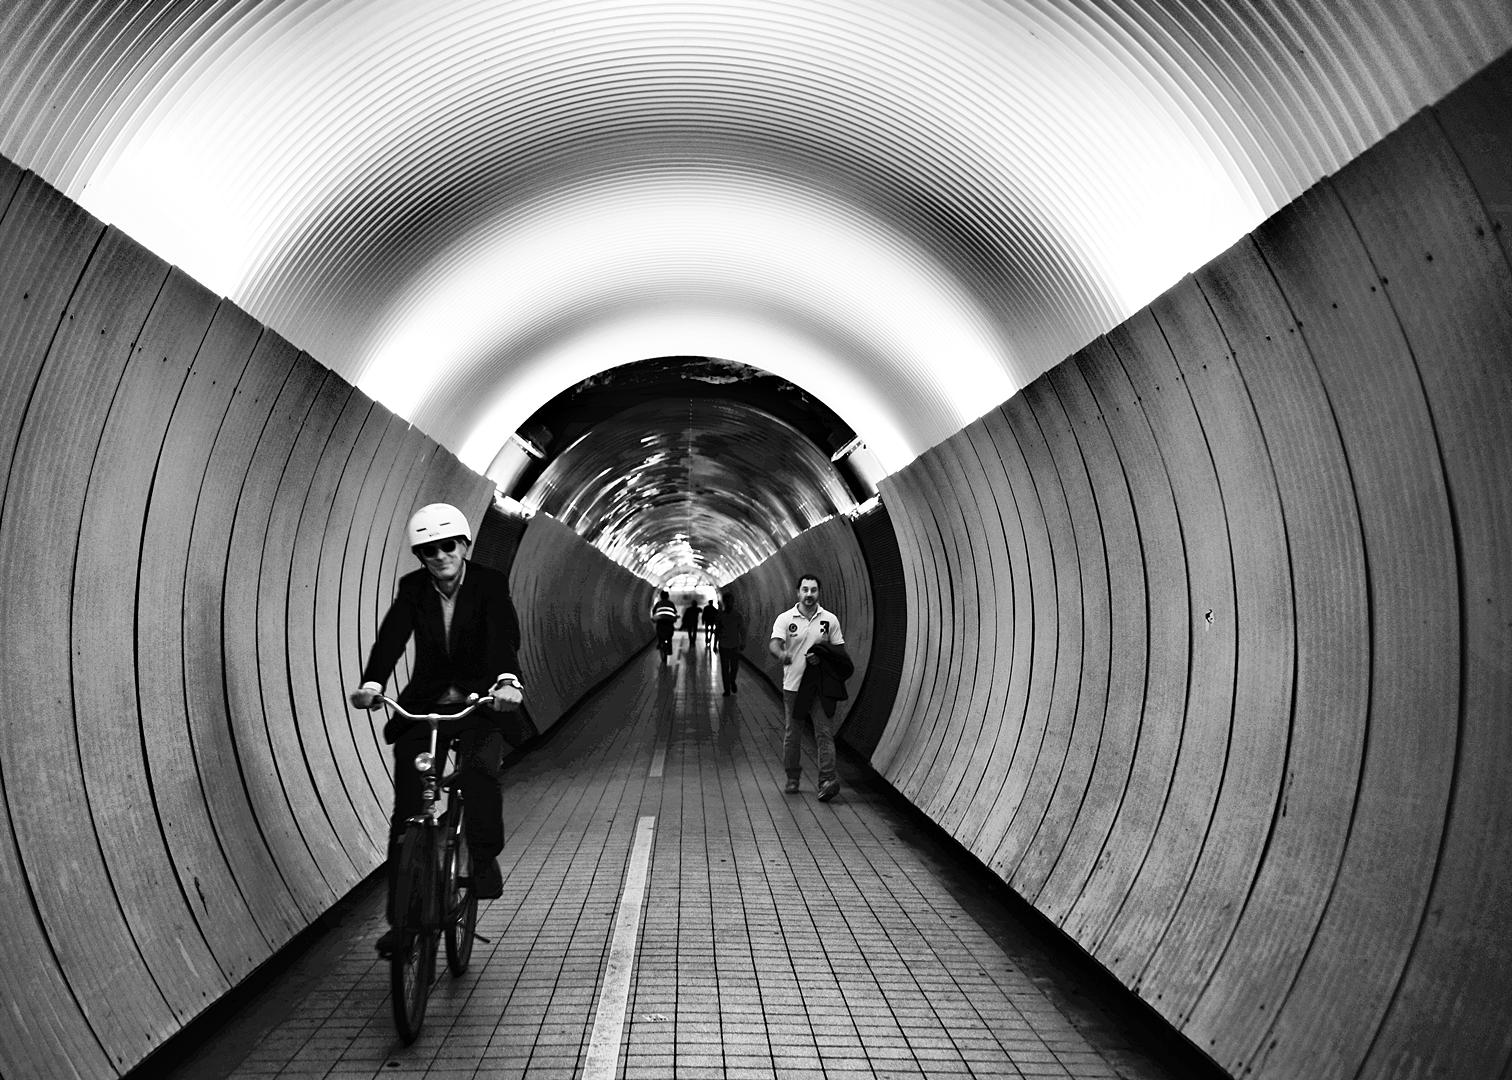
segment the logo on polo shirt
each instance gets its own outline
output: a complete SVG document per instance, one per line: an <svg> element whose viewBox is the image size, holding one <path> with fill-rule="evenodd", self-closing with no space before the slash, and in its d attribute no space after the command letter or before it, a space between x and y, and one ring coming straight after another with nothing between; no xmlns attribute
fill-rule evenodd
<svg viewBox="0 0 1512 1080"><path fill-rule="evenodd" d="M790 623L787 629L787 634L793 634L797 632L798 628L796 623Z"/></svg>

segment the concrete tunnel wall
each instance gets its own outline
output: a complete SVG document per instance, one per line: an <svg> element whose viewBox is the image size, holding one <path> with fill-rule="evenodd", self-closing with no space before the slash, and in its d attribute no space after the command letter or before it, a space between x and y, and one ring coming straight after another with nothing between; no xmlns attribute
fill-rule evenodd
<svg viewBox="0 0 1512 1080"><path fill-rule="evenodd" d="M1502 775L1512 759L1506 605L1512 280L1506 231L1512 80L1505 60L1310 192L1191 279L884 484L907 575L908 616L907 651L894 712L873 759L884 775L1232 1073L1279 1076L1502 1076L1508 1059L1512 802ZM0 821L0 1071L6 1076L112 1076L133 1066L377 865L387 800L385 749L340 697L402 567L395 531L412 505L444 497L481 516L487 482L247 317L8 163L0 166L1 447L7 468L0 538L7 574L0 767L7 813ZM546 520L528 530L512 574L518 595L592 559L561 551ZM565 607L536 626L573 640L623 622ZM571 690L544 641L523 674L564 707ZM763 573L784 605L792 589L776 559ZM757 649L769 617L753 599L747 608Z"/></svg>
<svg viewBox="0 0 1512 1080"><path fill-rule="evenodd" d="M1512 618L1512 271L1512 64L1506 59L1311 190L1195 275L882 484L905 564L910 632L896 707L872 762L885 777L1235 1077L1505 1077L1512 1050Z"/></svg>
<svg viewBox="0 0 1512 1080"><path fill-rule="evenodd" d="M543 733L557 724L572 706L652 640L649 585L581 539L570 527L540 513L530 518L511 566L511 594L522 617L520 662L531 718Z"/></svg>
<svg viewBox="0 0 1512 1080"><path fill-rule="evenodd" d="M413 567L401 537L409 511L428 501L451 500L479 523L493 487L407 423L116 230L107 228L36 177L0 158L0 461L5 479L0 546L6 577L0 693L9 717L0 728L0 910L0 1076L111 1077L127 1071L262 963L382 863L391 794L389 755L373 718L346 708L343 690L355 680L398 576ZM603 674L590 620L570 603L598 604L600 644L617 647L636 608L638 648L646 637L638 601L616 605L602 595L622 578L645 586L556 523L543 519L527 528L513 577L528 641L521 667L542 727Z"/></svg>

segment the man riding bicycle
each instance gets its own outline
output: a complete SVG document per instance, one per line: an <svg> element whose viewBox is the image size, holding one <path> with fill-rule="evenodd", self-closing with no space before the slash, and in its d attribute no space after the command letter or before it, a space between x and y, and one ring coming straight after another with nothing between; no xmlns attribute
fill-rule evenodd
<svg viewBox="0 0 1512 1080"><path fill-rule="evenodd" d="M502 677L518 670L519 624L504 574L466 559L473 538L466 517L454 506L438 502L418 509L406 526L410 547L423 566L400 579L397 596L382 622L363 674L363 684L348 695L355 708L372 709L412 635L416 644L411 678L396 700L409 712L455 713L467 708L469 694L489 695L489 708L501 712L517 709L522 695ZM497 857L503 846L502 801L499 788L505 740L496 721L484 710L441 726L436 753L443 759L449 744L455 741L467 811L465 825L474 871L474 892L481 900L499 897L503 887ZM395 798L388 845L389 883L387 917L392 927L398 840L408 819L423 809L423 786L414 764L416 755L431 748L429 726L393 717L386 723L383 738L393 746ZM376 942L380 954L394 948L393 929Z"/></svg>

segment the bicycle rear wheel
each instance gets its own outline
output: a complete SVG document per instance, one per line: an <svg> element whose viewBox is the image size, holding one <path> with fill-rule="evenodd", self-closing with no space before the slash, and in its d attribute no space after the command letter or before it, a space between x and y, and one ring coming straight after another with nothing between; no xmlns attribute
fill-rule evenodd
<svg viewBox="0 0 1512 1080"><path fill-rule="evenodd" d="M473 867L464 829L464 807L454 794L454 806L447 808L446 855L443 873L445 893L445 937L448 965L454 977L462 975L469 966L473 945L478 903L472 882Z"/></svg>
<svg viewBox="0 0 1512 1080"><path fill-rule="evenodd" d="M434 830L419 824L411 824L402 838L399 852L397 888L394 907L396 944L391 957L391 994L393 1014L397 1031L404 1044L411 1044L418 1035L424 1021L436 950L435 930L426 925L426 898L432 887Z"/></svg>

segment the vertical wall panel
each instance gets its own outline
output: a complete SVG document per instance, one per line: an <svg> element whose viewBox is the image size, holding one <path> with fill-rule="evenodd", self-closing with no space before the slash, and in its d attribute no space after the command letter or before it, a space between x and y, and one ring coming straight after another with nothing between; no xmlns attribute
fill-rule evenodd
<svg viewBox="0 0 1512 1080"><path fill-rule="evenodd" d="M989 423L1002 421L996 410L966 428L966 442L983 474L981 494L1006 525L1004 543L1013 566L1003 589L995 583L990 595L999 598L1007 595L1014 620L1006 629L1000 616L995 631L1001 641L1007 628L1016 662L1005 689L988 702L982 725L983 740L963 755L966 764L951 807L951 819L959 822L959 831L973 846L1001 791L1003 780L1025 728L1024 701L1028 692L1032 644L1034 640L1033 607L1030 600L1031 565L1025 550L1025 530L1017 498L1006 493L1007 483L999 449L988 430Z"/></svg>
<svg viewBox="0 0 1512 1080"><path fill-rule="evenodd" d="M1030 396L1024 393L1004 406L1038 497L1048 546L1054 600L1050 610L1057 618L1045 681L1050 695L1044 707L1045 730L1023 785L1023 794L1011 818L1002 830L1002 841L985 861L1003 877L1012 881L1018 863L1040 825L1063 766L1074 724L1082 658L1084 613L1081 602L1082 589L1071 520L1063 485L1030 404Z"/></svg>
<svg viewBox="0 0 1512 1080"><path fill-rule="evenodd" d="M1512 1027L1505 1012L1512 997L1512 939L1506 920L1512 909L1512 795L1505 774L1512 752L1512 620L1505 617L1512 592L1512 510L1507 495L1512 469L1512 274L1477 194L1435 120L1424 115L1404 127L1371 159L1341 173L1335 185L1361 237L1407 340L1426 398L1445 475L1458 572L1461 642L1459 740L1449 816L1425 918L1393 1006L1366 1060L1366 1070L1386 1075L1491 1075L1512 1057ZM1502 181L1512 174L1512 140L1501 139ZM1446 725L1451 721L1445 707L1433 715ZM1482 90L1472 86L1462 96L1477 100Z"/></svg>
<svg viewBox="0 0 1512 1080"><path fill-rule="evenodd" d="M973 599L968 613L977 643L968 661L972 679L972 693L959 718L956 738L940 757L935 766L940 775L932 816L949 830L961 820L969 805L969 793L962 794L963 782L975 757L971 749L982 745L984 727L1001 716L1004 689L995 673L997 652L1010 646L999 639L1004 629L1004 615L1011 612L1011 576L1007 568L1006 541L986 477L968 433L963 432L947 441L951 456L951 498L957 505L962 527L973 551L961 586Z"/></svg>
<svg viewBox="0 0 1512 1080"><path fill-rule="evenodd" d="M945 561L938 517L927 494L935 486L922 459L897 476L897 486L910 508L909 533L920 554L916 576L917 602L910 598L910 610L917 610L912 635L920 641L916 661L918 675L911 688L916 699L896 757L904 766L891 777L897 788L911 798L918 794L919 773L934 746L933 737L949 673L946 649L951 630L948 621L952 590L948 565Z"/></svg>
<svg viewBox="0 0 1512 1080"><path fill-rule="evenodd" d="M9 480L34 388L71 297L104 227L54 190L0 158L0 191L4 192L5 212L0 218L0 356L0 475ZM108 1076L114 1059L93 1032L56 956L12 826L13 809L37 804L37 787L29 778L15 775L13 759L11 772L0 760L0 800L6 804L0 816L0 883L6 911L0 931L0 994L11 1007L0 1011L0 1073L12 1074ZM17 638L28 635L6 635L0 673L0 695L19 709ZM4 490L6 513L0 517L0 551L15 507Z"/></svg>
<svg viewBox="0 0 1512 1080"><path fill-rule="evenodd" d="M1189 887L1170 921L1177 928L1140 978L1141 992L1182 1023L1220 956L1241 910L1229 898L1247 894L1276 807L1289 731L1294 663L1291 583L1279 496L1260 427L1226 340L1200 287L1190 279L1158 300L1152 309L1190 395L1217 478L1233 574L1232 637L1224 643L1223 664L1233 663L1232 691L1221 772L1222 783ZM1207 707L1226 709L1221 698ZM1210 679L1220 687L1228 679Z"/></svg>
<svg viewBox="0 0 1512 1080"><path fill-rule="evenodd" d="M880 487L883 497L888 503L899 547L904 579L905 604L909 613L909 631L905 636L903 659L894 710L871 757L872 766L895 782L894 762L900 769L909 762L905 748L912 736L928 644L924 637L925 616L919 609L924 599L924 591L920 584L923 562L915 520L915 502L900 485L908 468L881 480Z"/></svg>
<svg viewBox="0 0 1512 1080"><path fill-rule="evenodd" d="M1444 825L1455 744L1459 691L1459 619L1454 547L1441 465L1419 377L1376 272L1332 186L1325 183L1304 196L1256 235L1302 329L1338 422L1360 507L1371 608L1371 689L1369 725L1355 814L1340 876L1298 979L1276 1018L1254 1073L1278 1077L1304 1071L1321 1078L1352 1073L1372 1036L1405 963L1423 911Z"/></svg>
<svg viewBox="0 0 1512 1080"><path fill-rule="evenodd" d="M652 640L648 600L650 585L608 558L566 526L542 513L529 520L510 572L511 592L521 620L520 675L530 716L540 731L549 730L586 693Z"/></svg>
<svg viewBox="0 0 1512 1080"><path fill-rule="evenodd" d="M382 426L381 440L366 460L367 467L354 503L336 585L323 577L324 588L335 592L339 625L327 636L326 649L321 656L321 686L350 687L357 684L374 631L363 626L379 599L369 594L376 582L367 578L367 555L374 542L387 542L393 507L383 501L395 491L409 463L398 464L409 439L410 428L407 422L379 407L373 411L373 422ZM373 718L367 711L351 708L344 695L334 701L322 701L334 739L344 739L358 762L382 830L380 836L386 838L392 802L389 774L384 764L380 741L373 737Z"/></svg>
<svg viewBox="0 0 1512 1080"><path fill-rule="evenodd" d="M408 428L391 476L385 483L382 501L365 549L359 618L359 643L356 652L345 659L349 667L343 684L349 687L358 680L376 637L378 627L396 587L394 572L398 559L405 551L404 525L413 508L413 495L435 449L416 428ZM385 720L381 711L351 711L351 722L357 741L371 747L369 773L378 792L391 791L392 755L381 735Z"/></svg>
<svg viewBox="0 0 1512 1080"><path fill-rule="evenodd" d="M290 678L291 648L290 615L301 603L295 578L304 560L297 561L299 528L312 482L353 389L330 372L324 376L295 437L275 492L260 553L257 605L257 651L264 732L280 782L322 872L337 895L343 894L366 874L365 853L354 846L357 838L343 834L342 826L352 824L350 805L324 781L330 780L328 764L312 754L299 727L299 711L308 704L294 698Z"/></svg>
<svg viewBox="0 0 1512 1080"><path fill-rule="evenodd" d="M186 639L186 587L191 531L216 437L263 327L229 302L221 302L176 399L153 474L140 547L144 554L137 572L134 637L141 730L157 812L183 892L223 973L232 984L247 974L268 954L269 944L246 900L209 809L210 796L189 719L186 684L202 676L201 658L212 653L219 669L218 635ZM241 784L235 773L210 776L210 785ZM248 840L232 837L232 847L259 843L254 833Z"/></svg>
<svg viewBox="0 0 1512 1080"><path fill-rule="evenodd" d="M181 1023L228 987L173 869L147 775L136 674L135 616L145 509L172 409L214 314L218 300L176 269L168 275L130 352L130 358L115 389L89 473L73 570L71 656L81 732L79 748L94 824L116 894L144 958ZM91 702L113 703L96 711Z"/></svg>
<svg viewBox="0 0 1512 1080"><path fill-rule="evenodd" d="M48 807L48 813L12 813L12 824L35 902L62 970L93 1030L114 1065L138 1059L166 1038L182 1021L154 978L113 890L102 885L112 880L95 829L81 761L72 672L70 601L73 565L90 470L121 374L169 268L119 232L108 230L89 263L52 342L19 433L0 528L0 558L11 576L0 596L0 613L9 625L29 627L28 633L8 635L4 685L8 710L28 722L0 725L0 764L9 798L25 793L25 805Z"/></svg>
<svg viewBox="0 0 1512 1080"><path fill-rule="evenodd" d="M1032 410L1054 464L1056 484L1065 497L1071 537L1060 539L1062 556L1074 559L1077 571L1079 628L1074 716L1064 762L1048 798L1042 819L1016 866L1004 869L1015 889L1025 896L1038 895L1062 851L1082 803L1104 733L1104 720L1108 707L1108 659L1110 651L1110 622L1108 576L1102 529L1089 475L1063 404L1052 379L1041 379L1027 387L1023 397Z"/></svg>
<svg viewBox="0 0 1512 1080"><path fill-rule="evenodd" d="M971 838L968 846L985 861L990 861L1002 844L1018 814L1045 739L1053 695L1060 619L1055 601L1056 577L1044 504L1032 478L1016 428L1024 422L1021 403L1014 402L983 417L984 429L995 447L1013 496L1023 533L1029 586L1024 597L1032 626L1026 639L1015 646L1028 660L1026 695L1023 710L1011 742L1001 736L972 808L963 824ZM981 821L974 835L969 831L974 820Z"/></svg>
<svg viewBox="0 0 1512 1080"><path fill-rule="evenodd" d="M342 554L351 505L342 506L342 482L349 470L365 471L367 460L352 461L366 431L372 439L382 429L368 423L373 411L372 399L342 383L331 403L341 402L328 437L318 451L313 448L307 489L289 488L291 498L301 504L289 523L292 542L287 584L286 620L288 707L293 729L284 729L297 737L318 799L360 877L368 874L386 854L386 815L373 805L349 740L337 738L328 724L339 716L345 727L345 697L322 701L318 664L322 624L329 623L333 633L339 597L332 595L330 609L322 609L321 572L339 584L339 570L327 560ZM285 481L299 464L298 446Z"/></svg>
<svg viewBox="0 0 1512 1080"><path fill-rule="evenodd" d="M1240 1071L1296 973L1336 877L1353 808L1368 706L1369 618L1362 539L1347 461L1328 399L1291 312L1253 242L1245 240L1197 274L1204 295L1219 321L1261 428L1281 500L1294 619L1292 635L1296 656L1286 766L1264 853L1227 950L1186 1023L1189 1036L1233 1072Z"/></svg>
<svg viewBox="0 0 1512 1080"><path fill-rule="evenodd" d="M1070 448L1086 466L1097 508L1097 519L1107 563L1109 628L1107 654L1099 661L1106 686L1106 711L1093 768L1066 841L1039 891L1032 891L1026 878L1024 894L1056 921L1064 919L1100 861L1110 858L1105 846L1129 786L1141 735L1147 665L1148 609L1142 545L1130 489L1109 430L1085 376L1085 366L1096 361L1090 356L1064 363L1047 375L1066 411L1074 444ZM1097 566L1083 566L1083 582L1094 578ZM1107 348L1099 342L1093 350Z"/></svg>
<svg viewBox="0 0 1512 1080"><path fill-rule="evenodd" d="M1113 439L1113 447L1128 482L1140 536L1146 599L1145 649L1115 651L1113 665L1131 669L1117 677L1139 679L1145 694L1138 721L1139 739L1128 782L1101 854L1064 924L1073 937L1094 952L1140 871L1164 809L1179 748L1189 672L1190 624L1184 548L1171 487L1157 444L1129 378L1112 346L1104 340L1078 355Z"/></svg>
<svg viewBox="0 0 1512 1080"><path fill-rule="evenodd" d="M1168 795L1147 858L1100 950L1113 958L1114 973L1138 986L1138 973L1149 958L1188 883L1200 846L1208 831L1225 764L1232 709L1237 636L1231 553L1223 506L1210 451L1183 380L1163 334L1147 308L1110 334L1153 432L1174 494L1184 556L1189 608L1181 615L1185 628L1168 628L1188 642L1186 701L1170 718L1180 731L1180 745Z"/></svg>
<svg viewBox="0 0 1512 1080"><path fill-rule="evenodd" d="M248 906L270 947L276 948L293 936L306 921L286 874L305 863L276 860L267 833L277 822L261 816L251 790L255 784L255 761L244 761L232 726L228 694L237 681L234 673L249 665L255 669L255 654L239 651L235 634L226 634L227 624L235 626L238 613L226 604L239 568L228 561L242 494L263 431L299 353L275 333L264 330L218 424L194 510L186 560L183 599L184 684L187 720L201 784L218 838ZM301 843L298 853L309 859Z"/></svg>
<svg viewBox="0 0 1512 1080"><path fill-rule="evenodd" d="M880 741L897 697L908 633L904 570L889 507L880 501L851 520L864 559L871 590L873 617L873 646L867 674L849 708L840 736L855 750L868 758Z"/></svg>
<svg viewBox="0 0 1512 1080"><path fill-rule="evenodd" d="M969 761L956 798L960 836L975 836L991 806L1023 730L1031 677L1034 631L1031 577L1024 522L1017 498L1011 489L998 447L989 433L985 416L965 429L970 447L981 470L982 496L996 512L997 525L1002 529L1006 567L994 568L994 594L997 599L997 639L1010 659L1006 667L1000 659L996 666L996 692L989 700L983 723L983 743L967 752Z"/></svg>
<svg viewBox="0 0 1512 1080"><path fill-rule="evenodd" d="M949 446L942 444L931 456L921 459L924 496L934 528L928 531L941 575L937 586L939 626L940 669L921 730L923 746L914 752L915 769L902 777L903 791L914 793L914 801L933 815L948 796L940 790L940 774L959 741L960 730L967 718L976 671L975 666L977 632L974 624L980 612L971 546L957 496L952 491L953 455Z"/></svg>
<svg viewBox="0 0 1512 1080"><path fill-rule="evenodd" d="M263 676L259 639L262 554L279 484L292 448L327 373L305 354L298 355L271 404L268 421L261 427L231 523L223 611L226 699L231 730L251 804L268 845L306 919L313 919L341 894L337 890L340 879L331 860L315 855L280 776L264 719ZM267 677L287 679L285 673L274 670Z"/></svg>
<svg viewBox="0 0 1512 1080"><path fill-rule="evenodd" d="M396 459L410 426L380 405L372 405L348 460L332 502L331 518L317 582L315 667L318 686L350 688L358 683L366 654L360 647L358 626L364 611L376 606L375 599L364 592L363 571L368 545L378 538L385 540L391 511L383 516L382 529L376 538L374 517L387 475L394 471ZM386 850L392 795L378 740L371 734L376 716L351 708L344 692L336 696L328 692L319 699L332 752L356 810L381 855Z"/></svg>

